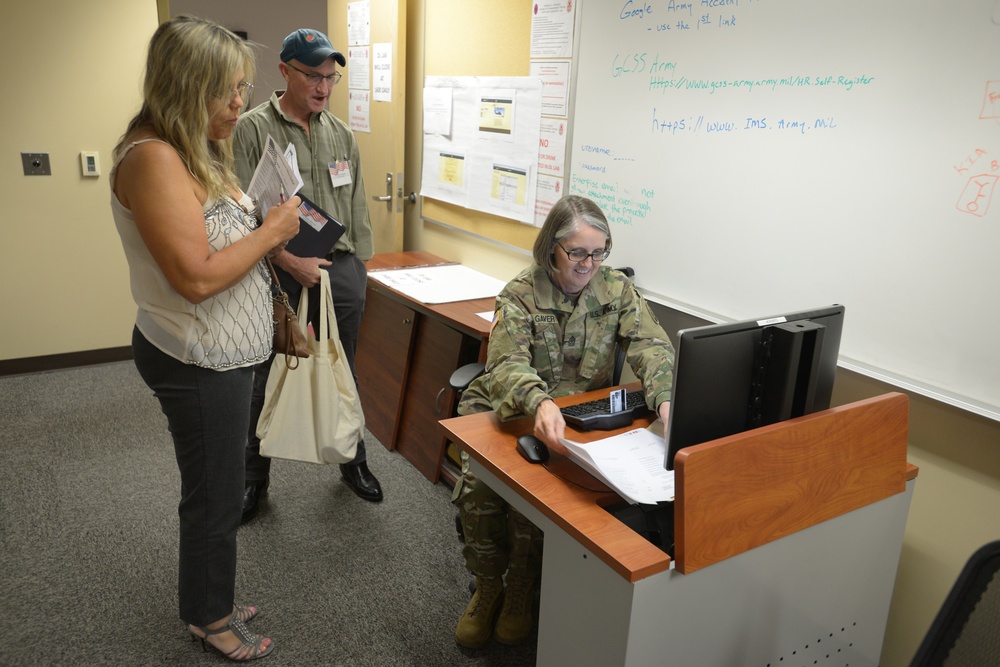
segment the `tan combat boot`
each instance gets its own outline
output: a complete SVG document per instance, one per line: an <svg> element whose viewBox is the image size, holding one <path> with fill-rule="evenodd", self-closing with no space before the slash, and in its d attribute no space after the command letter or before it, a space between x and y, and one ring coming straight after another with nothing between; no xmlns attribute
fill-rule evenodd
<svg viewBox="0 0 1000 667"><path fill-rule="evenodd" d="M504 595L503 579L499 577L495 578L476 576L476 589L463 615L459 620L455 633L455 640L459 645L472 649L482 648L487 642L492 634L494 621Z"/></svg>
<svg viewBox="0 0 1000 667"><path fill-rule="evenodd" d="M519 645L530 635L533 628L533 619L532 615L534 584L533 580L520 576L508 574L506 593L502 608L496 624L496 638L498 642L508 645Z"/></svg>

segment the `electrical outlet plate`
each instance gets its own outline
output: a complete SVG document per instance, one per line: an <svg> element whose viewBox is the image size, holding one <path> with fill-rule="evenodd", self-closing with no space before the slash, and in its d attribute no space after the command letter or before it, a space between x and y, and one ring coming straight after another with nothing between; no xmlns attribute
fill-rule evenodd
<svg viewBox="0 0 1000 667"><path fill-rule="evenodd" d="M48 153L25 153L21 153L24 175L51 175L51 171Z"/></svg>

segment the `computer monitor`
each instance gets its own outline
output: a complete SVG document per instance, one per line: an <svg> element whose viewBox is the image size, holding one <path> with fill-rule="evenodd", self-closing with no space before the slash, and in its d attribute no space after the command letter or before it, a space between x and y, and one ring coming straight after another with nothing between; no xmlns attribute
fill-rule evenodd
<svg viewBox="0 0 1000 667"><path fill-rule="evenodd" d="M676 453L684 448L761 426L829 408L837 365L845 308L840 305L826 307L760 319L686 329L678 331L671 403L666 431L666 469L673 470Z"/></svg>

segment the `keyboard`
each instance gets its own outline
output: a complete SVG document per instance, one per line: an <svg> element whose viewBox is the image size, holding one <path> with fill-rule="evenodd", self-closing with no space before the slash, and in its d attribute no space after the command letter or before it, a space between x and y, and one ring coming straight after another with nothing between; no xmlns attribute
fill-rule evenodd
<svg viewBox="0 0 1000 667"><path fill-rule="evenodd" d="M610 413L610 400L606 398L561 408L566 424L580 431L601 430L611 430L630 425L637 418L650 412L646 404L643 390L627 393L625 408L618 413Z"/></svg>

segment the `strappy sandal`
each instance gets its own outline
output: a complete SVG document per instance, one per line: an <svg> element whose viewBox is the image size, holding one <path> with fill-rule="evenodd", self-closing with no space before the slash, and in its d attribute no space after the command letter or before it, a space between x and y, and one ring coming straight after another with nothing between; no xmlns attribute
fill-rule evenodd
<svg viewBox="0 0 1000 667"><path fill-rule="evenodd" d="M242 606L236 605L235 610L238 619L244 623L247 623L257 616L259 609L253 605Z"/></svg>
<svg viewBox="0 0 1000 667"><path fill-rule="evenodd" d="M266 638L258 636L251 632L234 612L226 625L214 630L191 625L189 628L194 638L201 639L203 651L207 651L206 644L219 652L227 659L240 662L253 660L267 656L274 648L273 640L266 648L262 648L262 643ZM206 641L209 636L221 634L231 630L241 644L228 653Z"/></svg>

